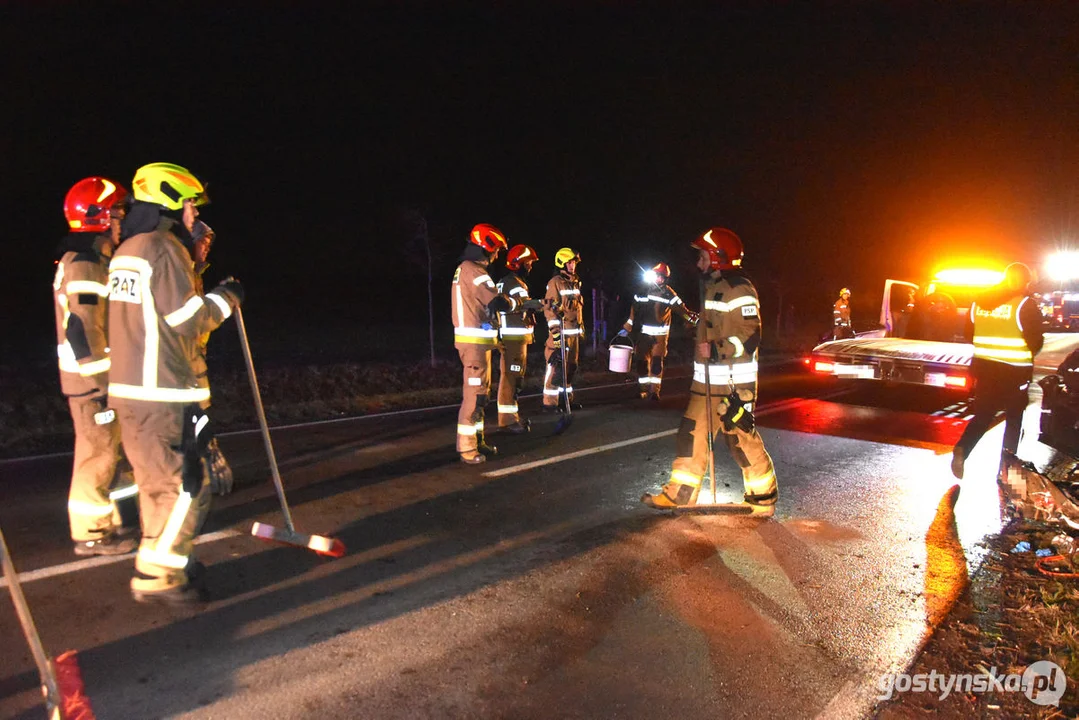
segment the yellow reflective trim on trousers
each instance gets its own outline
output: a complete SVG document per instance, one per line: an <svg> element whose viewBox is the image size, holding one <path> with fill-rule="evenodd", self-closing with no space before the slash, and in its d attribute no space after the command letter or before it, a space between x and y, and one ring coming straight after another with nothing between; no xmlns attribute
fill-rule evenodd
<svg viewBox="0 0 1079 720"><path fill-rule="evenodd" d="M745 479L744 484L747 491L753 494L766 494L775 489L776 479L774 470L759 478Z"/></svg>
<svg viewBox="0 0 1079 720"><path fill-rule="evenodd" d="M99 517L111 515L113 507L111 503L102 505L78 500L69 500L68 505L69 512L78 515L93 517Z"/></svg>
<svg viewBox="0 0 1079 720"><path fill-rule="evenodd" d="M693 487L699 487L701 483L701 478L689 472L681 470L672 470L670 477L670 483L685 485Z"/></svg>
<svg viewBox="0 0 1079 720"><path fill-rule="evenodd" d="M189 403L201 402L210 399L210 388L186 388L180 389L137 386L110 382L107 393L112 397L156 402Z"/></svg>
<svg viewBox="0 0 1079 720"><path fill-rule="evenodd" d="M457 434L464 436L475 436L477 433L477 428L475 425L471 425L457 424Z"/></svg>
<svg viewBox="0 0 1079 720"><path fill-rule="evenodd" d="M180 555L169 552L162 552L154 549L146 548L140 548L138 552L138 557L147 563L153 565L175 569L184 569L187 565L189 561L188 556Z"/></svg>
<svg viewBox="0 0 1079 720"><path fill-rule="evenodd" d="M497 407L498 412L504 414L516 414L519 410L518 405L515 404L509 405L498 404Z"/></svg>

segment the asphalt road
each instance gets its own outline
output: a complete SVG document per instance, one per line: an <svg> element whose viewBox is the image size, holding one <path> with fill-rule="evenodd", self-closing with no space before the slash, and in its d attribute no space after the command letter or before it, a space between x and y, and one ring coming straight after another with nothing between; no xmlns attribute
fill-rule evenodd
<svg viewBox="0 0 1079 720"><path fill-rule="evenodd" d="M979 559L979 542L1001 525L994 475L1002 428L996 427L971 456L954 516L943 497L952 484L948 452L965 425L963 396L939 390L841 386L789 364L763 368L758 423L777 468L782 494L774 520L658 513L638 504L640 494L664 482L674 451L674 433L686 401L687 380L668 381L660 405L638 402L632 384L580 393L585 406L566 435L551 437L554 419L543 415L527 438L494 438L503 455L485 466L463 467L452 450L456 411L447 409L277 429L273 436L298 528L343 539L349 551L343 559L323 559L293 548L263 544L247 535L252 520L281 524L258 434L233 434L220 440L244 488L216 503L198 549L215 599L196 610L136 605L128 595L131 557L95 564L73 558L67 538L65 502L70 456L0 463L0 518L46 647L53 653L76 648L98 718L571 718L864 717L875 705L879 675L905 667L962 585L969 565ZM13 612L0 605L0 717L43 718L34 667ZM716 455L720 491L740 497L740 476L722 448ZM1053 368L1079 336L1064 336L1051 344L1041 363ZM1043 452L1028 431L1022 453Z"/></svg>

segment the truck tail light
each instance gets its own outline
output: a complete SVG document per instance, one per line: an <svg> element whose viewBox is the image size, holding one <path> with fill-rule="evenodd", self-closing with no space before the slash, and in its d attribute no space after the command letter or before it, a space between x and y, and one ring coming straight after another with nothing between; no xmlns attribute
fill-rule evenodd
<svg viewBox="0 0 1079 720"><path fill-rule="evenodd" d="M816 372L827 373L831 374L834 370L834 364L827 362L818 361L814 363L814 369Z"/></svg>
<svg viewBox="0 0 1079 720"><path fill-rule="evenodd" d="M967 378L964 376L946 376L944 380L946 386L959 388L963 388L967 387Z"/></svg>

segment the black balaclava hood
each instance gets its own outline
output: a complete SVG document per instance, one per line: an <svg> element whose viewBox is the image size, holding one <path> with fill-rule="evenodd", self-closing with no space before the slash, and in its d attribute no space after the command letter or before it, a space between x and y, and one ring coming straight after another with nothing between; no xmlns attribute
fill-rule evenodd
<svg viewBox="0 0 1079 720"><path fill-rule="evenodd" d="M155 230L163 217L173 221L169 231L175 234L193 258L194 240L182 220L182 210L167 210L156 204L142 201L133 202L121 224L121 243L131 237Z"/></svg>
<svg viewBox="0 0 1079 720"><path fill-rule="evenodd" d="M490 254L480 246L470 243L465 248L461 256L460 261L468 261L490 263L491 259Z"/></svg>

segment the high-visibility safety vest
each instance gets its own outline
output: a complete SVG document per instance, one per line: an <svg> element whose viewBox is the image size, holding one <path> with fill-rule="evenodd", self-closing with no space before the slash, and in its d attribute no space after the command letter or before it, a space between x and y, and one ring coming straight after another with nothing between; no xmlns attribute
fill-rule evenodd
<svg viewBox="0 0 1079 720"><path fill-rule="evenodd" d="M92 247L83 252L67 251L57 265L53 285L58 362L62 392L68 396L81 396L106 392L111 361L108 345L107 330L109 238L103 234L92 239Z"/></svg>
<svg viewBox="0 0 1079 720"><path fill-rule="evenodd" d="M561 312L564 325L563 333L567 336L581 335L581 324L583 320L583 301L581 291L581 282L575 274L569 274L564 271L559 271L548 282L545 294L545 302L544 312L549 329L557 329L561 323L558 310L554 307L555 303L560 303Z"/></svg>
<svg viewBox="0 0 1079 720"><path fill-rule="evenodd" d="M1017 295L991 310L980 307L975 301L971 308L971 318L974 325L974 357L1000 362L1019 367L1028 367L1033 365L1033 355L1023 335L1023 327L1020 318L1020 310L1029 299L1026 295Z"/></svg>
<svg viewBox="0 0 1079 720"><path fill-rule="evenodd" d="M715 392L727 393L732 384L736 390L752 392L752 400L756 399L758 372L758 350L761 338L761 326L758 294L751 281L737 270L722 273L716 272L705 278L703 289L704 303L697 329L697 343L692 391L703 394L706 374ZM700 345L706 342L713 357L701 356Z"/></svg>
<svg viewBox="0 0 1079 720"><path fill-rule="evenodd" d="M198 344L200 336L215 329L232 314L237 299L224 290L215 290L203 295L198 293L191 255L172 229L176 221L163 217L154 230L134 235L122 243L109 264L109 338L112 363L108 389L111 406L145 402L192 404L210 401L210 389L204 378L200 380L201 354Z"/></svg>
<svg viewBox="0 0 1079 720"><path fill-rule="evenodd" d="M531 313L516 311L505 311L500 313L499 333L503 342L531 344L533 340L534 321ZM519 305L530 299L528 286L520 276L511 271L504 276L496 286L498 292L507 296L513 300Z"/></svg>
<svg viewBox="0 0 1079 720"><path fill-rule="evenodd" d="M631 332L636 328L641 334L654 337L665 337L669 335L672 315L672 311L677 311L684 319L688 314L681 299L673 289L665 285L650 287L644 295L635 293L628 318L623 327L627 332Z"/></svg>
<svg viewBox="0 0 1079 720"><path fill-rule="evenodd" d="M494 281L489 277L487 263L473 260L464 260L456 269L451 289L452 314L454 326L455 346L464 345L496 346L499 334L496 322L490 317L486 306L499 295Z"/></svg>

